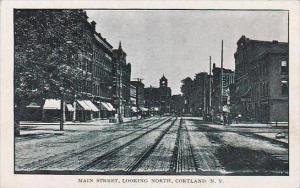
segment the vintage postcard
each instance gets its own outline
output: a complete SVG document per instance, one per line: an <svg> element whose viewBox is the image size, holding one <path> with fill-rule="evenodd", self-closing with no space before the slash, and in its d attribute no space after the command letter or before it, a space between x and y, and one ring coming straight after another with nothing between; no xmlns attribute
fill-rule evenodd
<svg viewBox="0 0 300 188"><path fill-rule="evenodd" d="M0 187L140 187L266 187L288 187L299 188L299 75L299 1L226 2L164 2L160 1L148 2L101 2L67 1L63 2L3 1L1 8L1 174Z"/></svg>

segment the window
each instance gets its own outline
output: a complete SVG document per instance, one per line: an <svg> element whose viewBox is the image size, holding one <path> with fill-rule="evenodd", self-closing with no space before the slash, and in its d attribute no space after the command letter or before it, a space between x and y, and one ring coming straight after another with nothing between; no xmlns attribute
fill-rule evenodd
<svg viewBox="0 0 300 188"><path fill-rule="evenodd" d="M288 88L288 81L286 80L282 80L281 83L282 95L286 96L287 94L288 96L288 91L289 93Z"/></svg>
<svg viewBox="0 0 300 188"><path fill-rule="evenodd" d="M288 73L288 68L287 61L281 61L281 73L285 74Z"/></svg>

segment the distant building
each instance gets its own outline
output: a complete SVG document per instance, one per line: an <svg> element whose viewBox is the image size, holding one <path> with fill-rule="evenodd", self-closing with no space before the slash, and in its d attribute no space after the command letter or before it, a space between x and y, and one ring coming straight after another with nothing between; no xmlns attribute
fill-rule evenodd
<svg viewBox="0 0 300 188"><path fill-rule="evenodd" d="M235 71L236 69L235 82L236 86L234 102L238 113L242 115L242 119L263 122L288 122L288 103L289 99L288 97L289 93L288 86L288 71L289 61L288 57L289 53L288 43L275 41L265 41L253 40L242 36L237 43L237 50L234 56L235 58Z"/></svg>
<svg viewBox="0 0 300 188"><path fill-rule="evenodd" d="M138 107L144 107L145 105L144 89L144 85L141 80L136 80L138 81L131 81L130 84L134 86L136 89L136 100L135 102Z"/></svg>
<svg viewBox="0 0 300 188"><path fill-rule="evenodd" d="M146 87L144 91L145 97L145 106L149 109L153 111L159 111L160 115L161 114L171 113L171 89L172 88L168 87L168 81L164 75L163 75L159 82L160 84L159 88L156 88L151 86L147 88Z"/></svg>
<svg viewBox="0 0 300 188"><path fill-rule="evenodd" d="M156 114L159 113L160 105L160 92L159 88L157 88L150 86L151 87L144 88L145 105L146 109L147 107L151 112Z"/></svg>
<svg viewBox="0 0 300 188"><path fill-rule="evenodd" d="M160 80L160 85L159 89L160 93L160 110L161 114L170 113L171 113L171 89L172 88L168 87L168 81L164 75L163 75L161 79Z"/></svg>
<svg viewBox="0 0 300 188"><path fill-rule="evenodd" d="M212 81L212 94L211 92L212 100L212 111L214 115L218 114L221 115L221 113L230 111L230 97L231 99L230 92L230 86L234 84L234 78L235 74L233 70L223 68L223 72L222 87L221 86L221 74L222 70L220 67L216 67L215 62L213 65L212 74L213 72Z"/></svg>

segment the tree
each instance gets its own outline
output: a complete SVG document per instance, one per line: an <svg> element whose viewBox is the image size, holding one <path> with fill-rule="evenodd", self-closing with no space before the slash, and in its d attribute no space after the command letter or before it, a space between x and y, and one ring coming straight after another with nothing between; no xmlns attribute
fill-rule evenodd
<svg viewBox="0 0 300 188"><path fill-rule="evenodd" d="M15 124L16 128L15 134L19 135L18 127L24 105L34 99L39 100L49 97L59 99L73 99L77 88L79 88L83 80L82 70L80 68L80 51L85 48L85 43L82 30L83 26L82 10L18 10L17 8L14 12L15 59L14 69L14 84L15 94L14 98L15 108Z"/></svg>
<svg viewBox="0 0 300 188"><path fill-rule="evenodd" d="M191 103L190 104L192 94L193 86L193 80L189 77L187 77L181 81L182 85L181 86L181 91L186 102L186 107L189 108Z"/></svg>

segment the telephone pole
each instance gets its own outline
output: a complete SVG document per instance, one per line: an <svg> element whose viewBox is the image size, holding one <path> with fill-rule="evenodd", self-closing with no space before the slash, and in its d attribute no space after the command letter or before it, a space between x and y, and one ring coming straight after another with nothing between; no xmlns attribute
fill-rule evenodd
<svg viewBox="0 0 300 188"><path fill-rule="evenodd" d="M212 103L211 96L211 55L209 58L209 110L208 108L209 112L209 115L211 115L211 101Z"/></svg>
<svg viewBox="0 0 300 188"><path fill-rule="evenodd" d="M221 48L221 74L220 85L221 89L220 87L221 92L220 99L221 97L220 101L221 111L222 118L224 118L223 115L223 41L222 39Z"/></svg>

